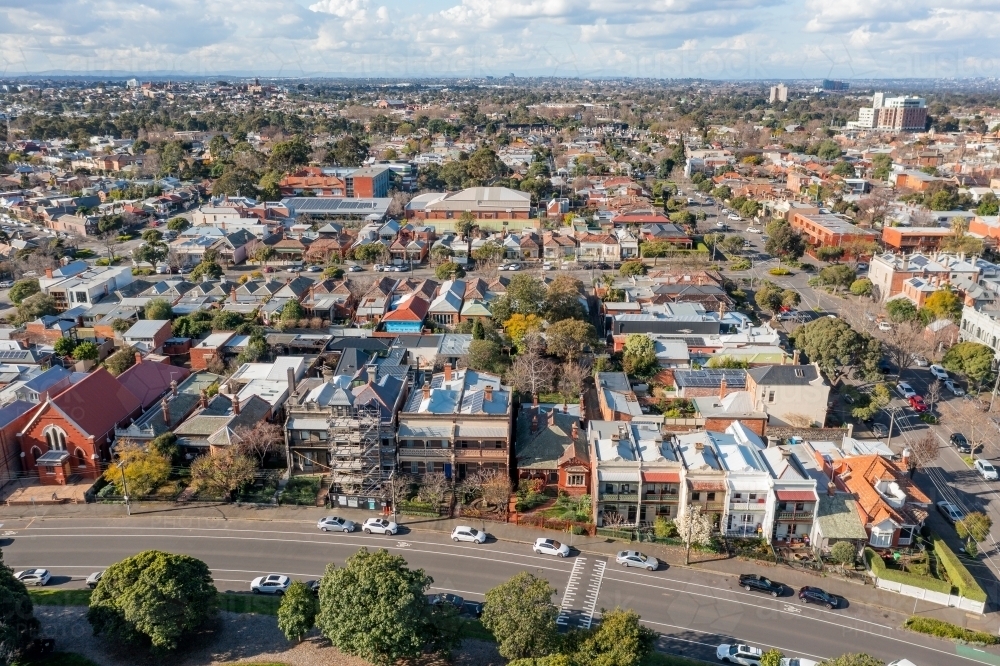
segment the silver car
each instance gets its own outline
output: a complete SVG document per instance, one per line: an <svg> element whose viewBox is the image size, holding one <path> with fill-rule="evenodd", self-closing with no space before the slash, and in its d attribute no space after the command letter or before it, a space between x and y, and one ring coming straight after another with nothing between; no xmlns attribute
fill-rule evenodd
<svg viewBox="0 0 1000 666"><path fill-rule="evenodd" d="M25 585L43 586L47 584L52 576L46 569L36 568L17 572L14 577L19 580Z"/></svg>
<svg viewBox="0 0 1000 666"><path fill-rule="evenodd" d="M270 574L270 575L258 577L253 580L251 584L251 591L255 594L268 594L283 595L287 590L291 583L291 579L287 576L276 574Z"/></svg>
<svg viewBox="0 0 1000 666"><path fill-rule="evenodd" d="M367 534L377 533L387 535L393 535L397 533L398 527L396 523L383 518L370 518L365 521L362 529Z"/></svg>
<svg viewBox="0 0 1000 666"><path fill-rule="evenodd" d="M617 554L616 563L626 567L635 567L644 568L650 571L655 571L659 566L659 561L654 557L646 555L638 551L621 551Z"/></svg>
<svg viewBox="0 0 1000 666"><path fill-rule="evenodd" d="M87 586L91 589L95 589L103 576L104 571L102 570L93 573L88 576L86 580Z"/></svg>
<svg viewBox="0 0 1000 666"><path fill-rule="evenodd" d="M317 526L320 530L325 532L330 531L338 531L346 533L354 531L356 526L354 522L335 516L327 516L318 521Z"/></svg>

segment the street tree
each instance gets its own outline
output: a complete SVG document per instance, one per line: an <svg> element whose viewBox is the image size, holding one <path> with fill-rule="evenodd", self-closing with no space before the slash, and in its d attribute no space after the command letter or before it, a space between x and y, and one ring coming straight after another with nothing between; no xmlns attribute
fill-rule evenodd
<svg viewBox="0 0 1000 666"><path fill-rule="evenodd" d="M55 300L53 296L39 292L27 297L18 305L17 312L18 312L17 319L20 323L25 323L39 318L45 316L58 314Z"/></svg>
<svg viewBox="0 0 1000 666"><path fill-rule="evenodd" d="M35 278L30 279L23 279L18 281L9 289L8 294L11 301L14 305L19 305L28 297L40 292L39 280Z"/></svg>
<svg viewBox="0 0 1000 666"><path fill-rule="evenodd" d="M956 522L955 526L958 536L963 539L972 539L976 542L984 541L989 536L992 525L992 520L986 513L980 512L969 512L963 519Z"/></svg>
<svg viewBox="0 0 1000 666"><path fill-rule="evenodd" d="M103 635L112 642L148 644L158 651L176 650L186 636L191 635L214 616L217 593L209 569L204 562L188 556L148 550L109 566L91 596L87 617L96 635Z"/></svg>
<svg viewBox="0 0 1000 666"><path fill-rule="evenodd" d="M818 273L819 280L823 285L831 287L838 292L844 289L848 289L852 285L856 278L855 270L846 264L836 264L824 268Z"/></svg>
<svg viewBox="0 0 1000 666"><path fill-rule="evenodd" d="M402 659L413 659L429 648L443 648L456 637L439 635L430 606L424 595L434 580L421 569L411 570L401 556L393 555L381 549L373 553L363 548L347 559L343 567L328 565L320 586L319 600L320 608L315 624L339 651L366 659L379 666L388 666Z"/></svg>
<svg viewBox="0 0 1000 666"><path fill-rule="evenodd" d="M941 381L936 379L928 384L925 396L930 410L933 412L935 404L940 401L943 391L943 385Z"/></svg>
<svg viewBox="0 0 1000 666"><path fill-rule="evenodd" d="M6 657L4 664L21 664L20 658L25 650L38 635L41 623L33 615L33 602L23 582L14 577L14 570L4 564L2 554L0 553L0 614L0 651L0 658Z"/></svg>
<svg viewBox="0 0 1000 666"><path fill-rule="evenodd" d="M166 245L158 241L152 242L147 242L133 252L133 258L138 262L147 263L156 268L167 257L168 249Z"/></svg>
<svg viewBox="0 0 1000 666"><path fill-rule="evenodd" d="M572 361L580 357L585 346L596 344L597 340L596 332L592 324L578 319L564 319L551 325L546 331L546 346L549 353L560 357L567 361Z"/></svg>
<svg viewBox="0 0 1000 666"><path fill-rule="evenodd" d="M872 389L869 395L864 397L868 401L855 407L852 411L852 415L859 420L864 421L871 419L881 410L885 408L891 401L892 397L890 390L884 383L878 383Z"/></svg>
<svg viewBox="0 0 1000 666"><path fill-rule="evenodd" d="M921 352L927 352L926 345L923 335L923 326L918 322L912 321L894 325L890 331L885 332L882 342L883 349L890 361L902 370L911 364L914 356Z"/></svg>
<svg viewBox="0 0 1000 666"><path fill-rule="evenodd" d="M315 620L318 609L318 604L315 594L306 584L300 581L293 581L281 599L277 614L278 627L289 641L294 640L301 642L303 636L315 626Z"/></svg>
<svg viewBox="0 0 1000 666"><path fill-rule="evenodd" d="M762 654L760 661L760 666L782 666L782 660L784 657L783 653L777 649L773 648ZM839 542L837 545L843 544L849 546L851 544L844 542Z"/></svg>
<svg viewBox="0 0 1000 666"><path fill-rule="evenodd" d="M861 297L872 297L874 286L869 278L865 277L854 280L849 287L851 294Z"/></svg>
<svg viewBox="0 0 1000 666"><path fill-rule="evenodd" d="M192 482L200 489L213 496L224 496L231 500L238 490L253 481L257 467L254 459L238 450L236 446L226 446L215 452L201 455L193 461L190 468Z"/></svg>
<svg viewBox="0 0 1000 666"><path fill-rule="evenodd" d="M704 513L699 505L690 505L681 517L674 521L680 537L686 544L710 545L714 529L710 517Z"/></svg>
<svg viewBox="0 0 1000 666"><path fill-rule="evenodd" d="M933 434L928 433L920 437L915 438L908 442L906 448L908 453L907 458L908 470L911 475L918 469L923 469L929 467L937 458L939 454L940 448L939 442Z"/></svg>
<svg viewBox="0 0 1000 666"><path fill-rule="evenodd" d="M823 317L798 327L789 337L794 347L804 351L809 360L818 364L835 383L854 368L858 368L864 376L869 376L877 373L877 365L881 355L881 343L868 334L856 332L844 319Z"/></svg>
<svg viewBox="0 0 1000 666"><path fill-rule="evenodd" d="M974 342L959 342L951 347L946 353L942 361L942 366L947 370L958 374L967 378L977 386L981 386L984 381L992 373L993 352L988 346Z"/></svg>
<svg viewBox="0 0 1000 666"><path fill-rule="evenodd" d="M556 609L552 601L556 591L545 579L539 578L527 572L520 572L509 580L486 592L482 620L483 627L490 631L497 640L499 653L509 659L516 659L544 656L554 650L557 644Z"/></svg>
<svg viewBox="0 0 1000 666"><path fill-rule="evenodd" d="M435 269L435 276L440 280L444 280L457 279L465 276L465 269L458 263L448 261L441 264Z"/></svg>
<svg viewBox="0 0 1000 666"><path fill-rule="evenodd" d="M104 472L104 480L115 487L116 495L128 495L135 497L147 496L169 479L171 468L170 458L159 453L153 449L146 447L131 439L119 439L115 445L116 465L110 465Z"/></svg>
<svg viewBox="0 0 1000 666"><path fill-rule="evenodd" d="M616 608L610 611L605 611L596 631L585 638L574 656L574 662L591 666L638 666L653 652L656 633L641 624L639 615L635 611Z"/></svg>
<svg viewBox="0 0 1000 666"><path fill-rule="evenodd" d="M183 232L191 226L190 221L182 217L174 217L167 222L167 229L179 233Z"/></svg>
<svg viewBox="0 0 1000 666"><path fill-rule="evenodd" d="M624 371L631 375L644 378L654 374L658 366L654 344L650 336L638 334L629 334L624 344L622 362Z"/></svg>
<svg viewBox="0 0 1000 666"><path fill-rule="evenodd" d="M798 259L805 253L806 245L800 233L792 228L786 221L775 221L768 225L767 229L769 237L765 243L765 251L772 256L776 257L780 260Z"/></svg>
<svg viewBox="0 0 1000 666"><path fill-rule="evenodd" d="M622 263L619 269L619 274L623 277L629 277L645 275L647 272L647 267L642 261L636 260L630 260Z"/></svg>
<svg viewBox="0 0 1000 666"><path fill-rule="evenodd" d="M763 281L758 288L754 295L754 299L759 308L770 313L775 314L780 311L783 307L793 307L799 304L801 297L799 293L793 289L785 289L774 283L769 281Z"/></svg>
<svg viewBox="0 0 1000 666"><path fill-rule="evenodd" d="M722 250L731 255L742 255L744 244L744 239L738 235L732 235L723 239L719 244Z"/></svg>

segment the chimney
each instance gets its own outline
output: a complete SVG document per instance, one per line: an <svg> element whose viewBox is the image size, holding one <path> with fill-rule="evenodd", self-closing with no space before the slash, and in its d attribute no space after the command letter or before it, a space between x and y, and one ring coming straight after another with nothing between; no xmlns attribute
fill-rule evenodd
<svg viewBox="0 0 1000 666"><path fill-rule="evenodd" d="M142 360L142 356L140 352L136 351L135 354L135 363L136 365L141 364Z"/></svg>
<svg viewBox="0 0 1000 666"><path fill-rule="evenodd" d="M532 417L530 429L530 433L536 433L538 429L538 417L536 412Z"/></svg>
<svg viewBox="0 0 1000 666"><path fill-rule="evenodd" d="M727 382L725 376L723 376L720 382L719 397L720 400L724 399L727 394Z"/></svg>
<svg viewBox="0 0 1000 666"><path fill-rule="evenodd" d="M563 408L562 410L564 414L567 414L568 412L568 406L566 403L565 398L563 404Z"/></svg>
<svg viewBox="0 0 1000 666"><path fill-rule="evenodd" d="M704 450L704 443L702 442L696 442L695 445L695 450L700 452Z"/></svg>
<svg viewBox="0 0 1000 666"><path fill-rule="evenodd" d="M444 363L444 378L445 382L450 382L452 379L452 367L450 362Z"/></svg>
<svg viewBox="0 0 1000 666"><path fill-rule="evenodd" d="M45 274L46 278L51 279L53 278L53 269L51 268L46 268L45 270Z"/></svg>
<svg viewBox="0 0 1000 666"><path fill-rule="evenodd" d="M492 385L487 385L484 390L484 400L487 402L491 402L493 398L493 389Z"/></svg>
<svg viewBox="0 0 1000 666"><path fill-rule="evenodd" d="M232 286L230 292L230 299L232 303L236 303L237 301L236 290L235 286Z"/></svg>
<svg viewBox="0 0 1000 666"><path fill-rule="evenodd" d="M800 350L796 349L793 352L793 365L799 365L800 363Z"/></svg>
<svg viewBox="0 0 1000 666"><path fill-rule="evenodd" d="M169 427L170 423L170 415L169 404L166 398L161 399L161 405L163 416L164 423Z"/></svg>
<svg viewBox="0 0 1000 666"><path fill-rule="evenodd" d="M233 406L233 413L238 416L240 413L240 400L238 394L233 396L232 404Z"/></svg>
<svg viewBox="0 0 1000 666"><path fill-rule="evenodd" d="M853 437L853 433L854 425L853 423L848 423L846 429L846 437L850 438Z"/></svg>
<svg viewBox="0 0 1000 666"><path fill-rule="evenodd" d="M172 380L170 384L171 392L171 393L173 397L177 397L178 391L178 384L176 380Z"/></svg>
<svg viewBox="0 0 1000 666"><path fill-rule="evenodd" d="M430 396L431 388L429 382L425 382L422 388L423 398L425 400L429 400Z"/></svg>
<svg viewBox="0 0 1000 666"><path fill-rule="evenodd" d="M368 383L375 384L377 379L377 373L378 367L374 364L366 366Z"/></svg>
<svg viewBox="0 0 1000 666"><path fill-rule="evenodd" d="M554 426L556 422L556 411L555 409L551 409L548 415L548 419L549 425Z"/></svg>
<svg viewBox="0 0 1000 666"><path fill-rule="evenodd" d="M207 408L208 402L207 389L202 389L200 393L200 407L203 409Z"/></svg>
<svg viewBox="0 0 1000 666"><path fill-rule="evenodd" d="M725 303L724 302L720 302L719 309L719 317L720 321L724 316L726 309Z"/></svg>
<svg viewBox="0 0 1000 666"><path fill-rule="evenodd" d="M537 411L538 405L539 405L537 392L533 393L533 405L536 409Z"/></svg>
<svg viewBox="0 0 1000 666"><path fill-rule="evenodd" d="M586 414L584 395L583 393L580 394L579 405L580 419L582 424L585 424Z"/></svg>
<svg viewBox="0 0 1000 666"><path fill-rule="evenodd" d="M579 432L578 421L574 421L572 425L572 431L571 435L573 440L576 441L579 436Z"/></svg>
<svg viewBox="0 0 1000 666"><path fill-rule="evenodd" d="M831 497L835 496L836 489L836 485L832 482L828 482L827 485L827 495Z"/></svg>
<svg viewBox="0 0 1000 666"><path fill-rule="evenodd" d="M294 392L296 387L296 383L295 374L294 368L290 367L286 369L286 375L289 393L290 397Z"/></svg>

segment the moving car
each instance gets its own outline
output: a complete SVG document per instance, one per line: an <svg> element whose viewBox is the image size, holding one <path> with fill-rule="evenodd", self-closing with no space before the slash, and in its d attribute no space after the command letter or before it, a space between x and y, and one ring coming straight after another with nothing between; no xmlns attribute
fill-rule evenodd
<svg viewBox="0 0 1000 666"><path fill-rule="evenodd" d="M543 270L554 270L554 265L550 262L544 262L542 266Z"/></svg>
<svg viewBox="0 0 1000 666"><path fill-rule="evenodd" d="M316 265L311 265L306 268L307 273L308 272L319 272L323 270L320 266Z"/></svg>
<svg viewBox="0 0 1000 666"><path fill-rule="evenodd" d="M26 585L43 586L49 582L51 576L48 570L40 568L34 568L15 573L14 577Z"/></svg>
<svg viewBox="0 0 1000 666"><path fill-rule="evenodd" d="M287 576L276 574L272 574L255 578L251 583L251 591L255 594L268 594L283 595L287 590L291 583L291 579Z"/></svg>
<svg viewBox="0 0 1000 666"><path fill-rule="evenodd" d="M456 526L450 537L456 542L462 541L480 544L485 543L487 536L485 532L477 530L468 526Z"/></svg>
<svg viewBox="0 0 1000 666"><path fill-rule="evenodd" d="M654 557L645 555L638 551L619 551L616 557L616 563L626 567L635 567L644 568L650 571L655 571L659 566L659 561Z"/></svg>
<svg viewBox="0 0 1000 666"><path fill-rule="evenodd" d="M783 584L772 581L770 579L754 574L742 574L739 578L739 584L745 591L758 591L767 593L774 597L778 597L783 593L785 588Z"/></svg>
<svg viewBox="0 0 1000 666"><path fill-rule="evenodd" d="M319 520L316 527L325 532L330 531L338 531L347 533L354 531L356 526L354 522L335 516L327 516Z"/></svg>
<svg viewBox="0 0 1000 666"><path fill-rule="evenodd" d="M989 461L980 458L975 460L974 466L975 468L985 480L989 481L998 480L998 470Z"/></svg>
<svg viewBox="0 0 1000 666"><path fill-rule="evenodd" d="M829 610L838 607L839 603L839 599L819 588L808 586L804 586L799 590L798 597L802 603L812 603L826 606Z"/></svg>
<svg viewBox="0 0 1000 666"><path fill-rule="evenodd" d="M88 576L86 580L87 586L91 589L95 589L103 576L104 571L102 570L93 573Z"/></svg>
<svg viewBox="0 0 1000 666"><path fill-rule="evenodd" d="M730 214L726 217L730 220L735 221L740 221L743 219L738 215L734 213Z"/></svg>
<svg viewBox="0 0 1000 666"><path fill-rule="evenodd" d="M896 387L897 393L902 397L907 400L913 396L917 395L915 391L912 386L905 382L899 382Z"/></svg>
<svg viewBox="0 0 1000 666"><path fill-rule="evenodd" d="M521 268L520 264L515 262L506 263L500 266L498 270L509 271L517 271Z"/></svg>
<svg viewBox="0 0 1000 666"><path fill-rule="evenodd" d="M923 413L927 411L928 407L920 395L914 395L909 397L908 401L912 409L919 413Z"/></svg>
<svg viewBox="0 0 1000 666"><path fill-rule="evenodd" d="M4 289L9 288L13 286L13 282L9 281L0 281L0 288Z"/></svg>
<svg viewBox="0 0 1000 666"><path fill-rule="evenodd" d="M745 230L749 233L756 234L760 234L761 230L755 227L751 226L750 226Z"/></svg>
<svg viewBox="0 0 1000 666"><path fill-rule="evenodd" d="M937 508L946 521L953 525L964 518L964 515L960 509L949 501L939 501L936 505Z"/></svg>
<svg viewBox="0 0 1000 666"><path fill-rule="evenodd" d="M948 380L943 382L944 386L955 396L962 396L966 394L963 389L955 384L952 380Z"/></svg>
<svg viewBox="0 0 1000 666"><path fill-rule="evenodd" d="M949 380L950 378L946 370L941 366L936 364L932 364L929 368L931 374L942 381Z"/></svg>
<svg viewBox="0 0 1000 666"><path fill-rule="evenodd" d="M971 453L971 448L965 436L961 433L952 433L949 439L950 443L961 453Z"/></svg>
<svg viewBox="0 0 1000 666"><path fill-rule="evenodd" d="M364 522L362 529L366 534L377 533L387 535L395 535L398 530L397 524L384 518L369 518Z"/></svg>
<svg viewBox="0 0 1000 666"><path fill-rule="evenodd" d="M540 537L534 542L533 549L536 554L556 555L560 557L566 557L569 553L569 547L553 539L543 538Z"/></svg>
<svg viewBox="0 0 1000 666"><path fill-rule="evenodd" d="M721 661L725 663L739 664L743 666L759 666L764 652L759 648L754 647L743 644L723 644L718 646L717 651L717 658Z"/></svg>

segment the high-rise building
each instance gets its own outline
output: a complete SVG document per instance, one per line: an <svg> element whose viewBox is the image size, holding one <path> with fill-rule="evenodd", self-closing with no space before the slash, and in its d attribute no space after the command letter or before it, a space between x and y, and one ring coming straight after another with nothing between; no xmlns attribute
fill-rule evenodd
<svg viewBox="0 0 1000 666"><path fill-rule="evenodd" d="M849 83L841 81L824 79L822 82L822 89L826 91L844 91L849 89Z"/></svg>
<svg viewBox="0 0 1000 666"><path fill-rule="evenodd" d="M879 92L874 94L871 107L859 108L858 120L848 123L848 127L854 129L875 129L895 131L922 131L925 127L927 116L926 104L923 98L906 96L898 97L886 97L884 93Z"/></svg>
<svg viewBox="0 0 1000 666"><path fill-rule="evenodd" d="M770 103L783 102L787 102L788 96L788 88L783 84L779 84L770 88Z"/></svg>

